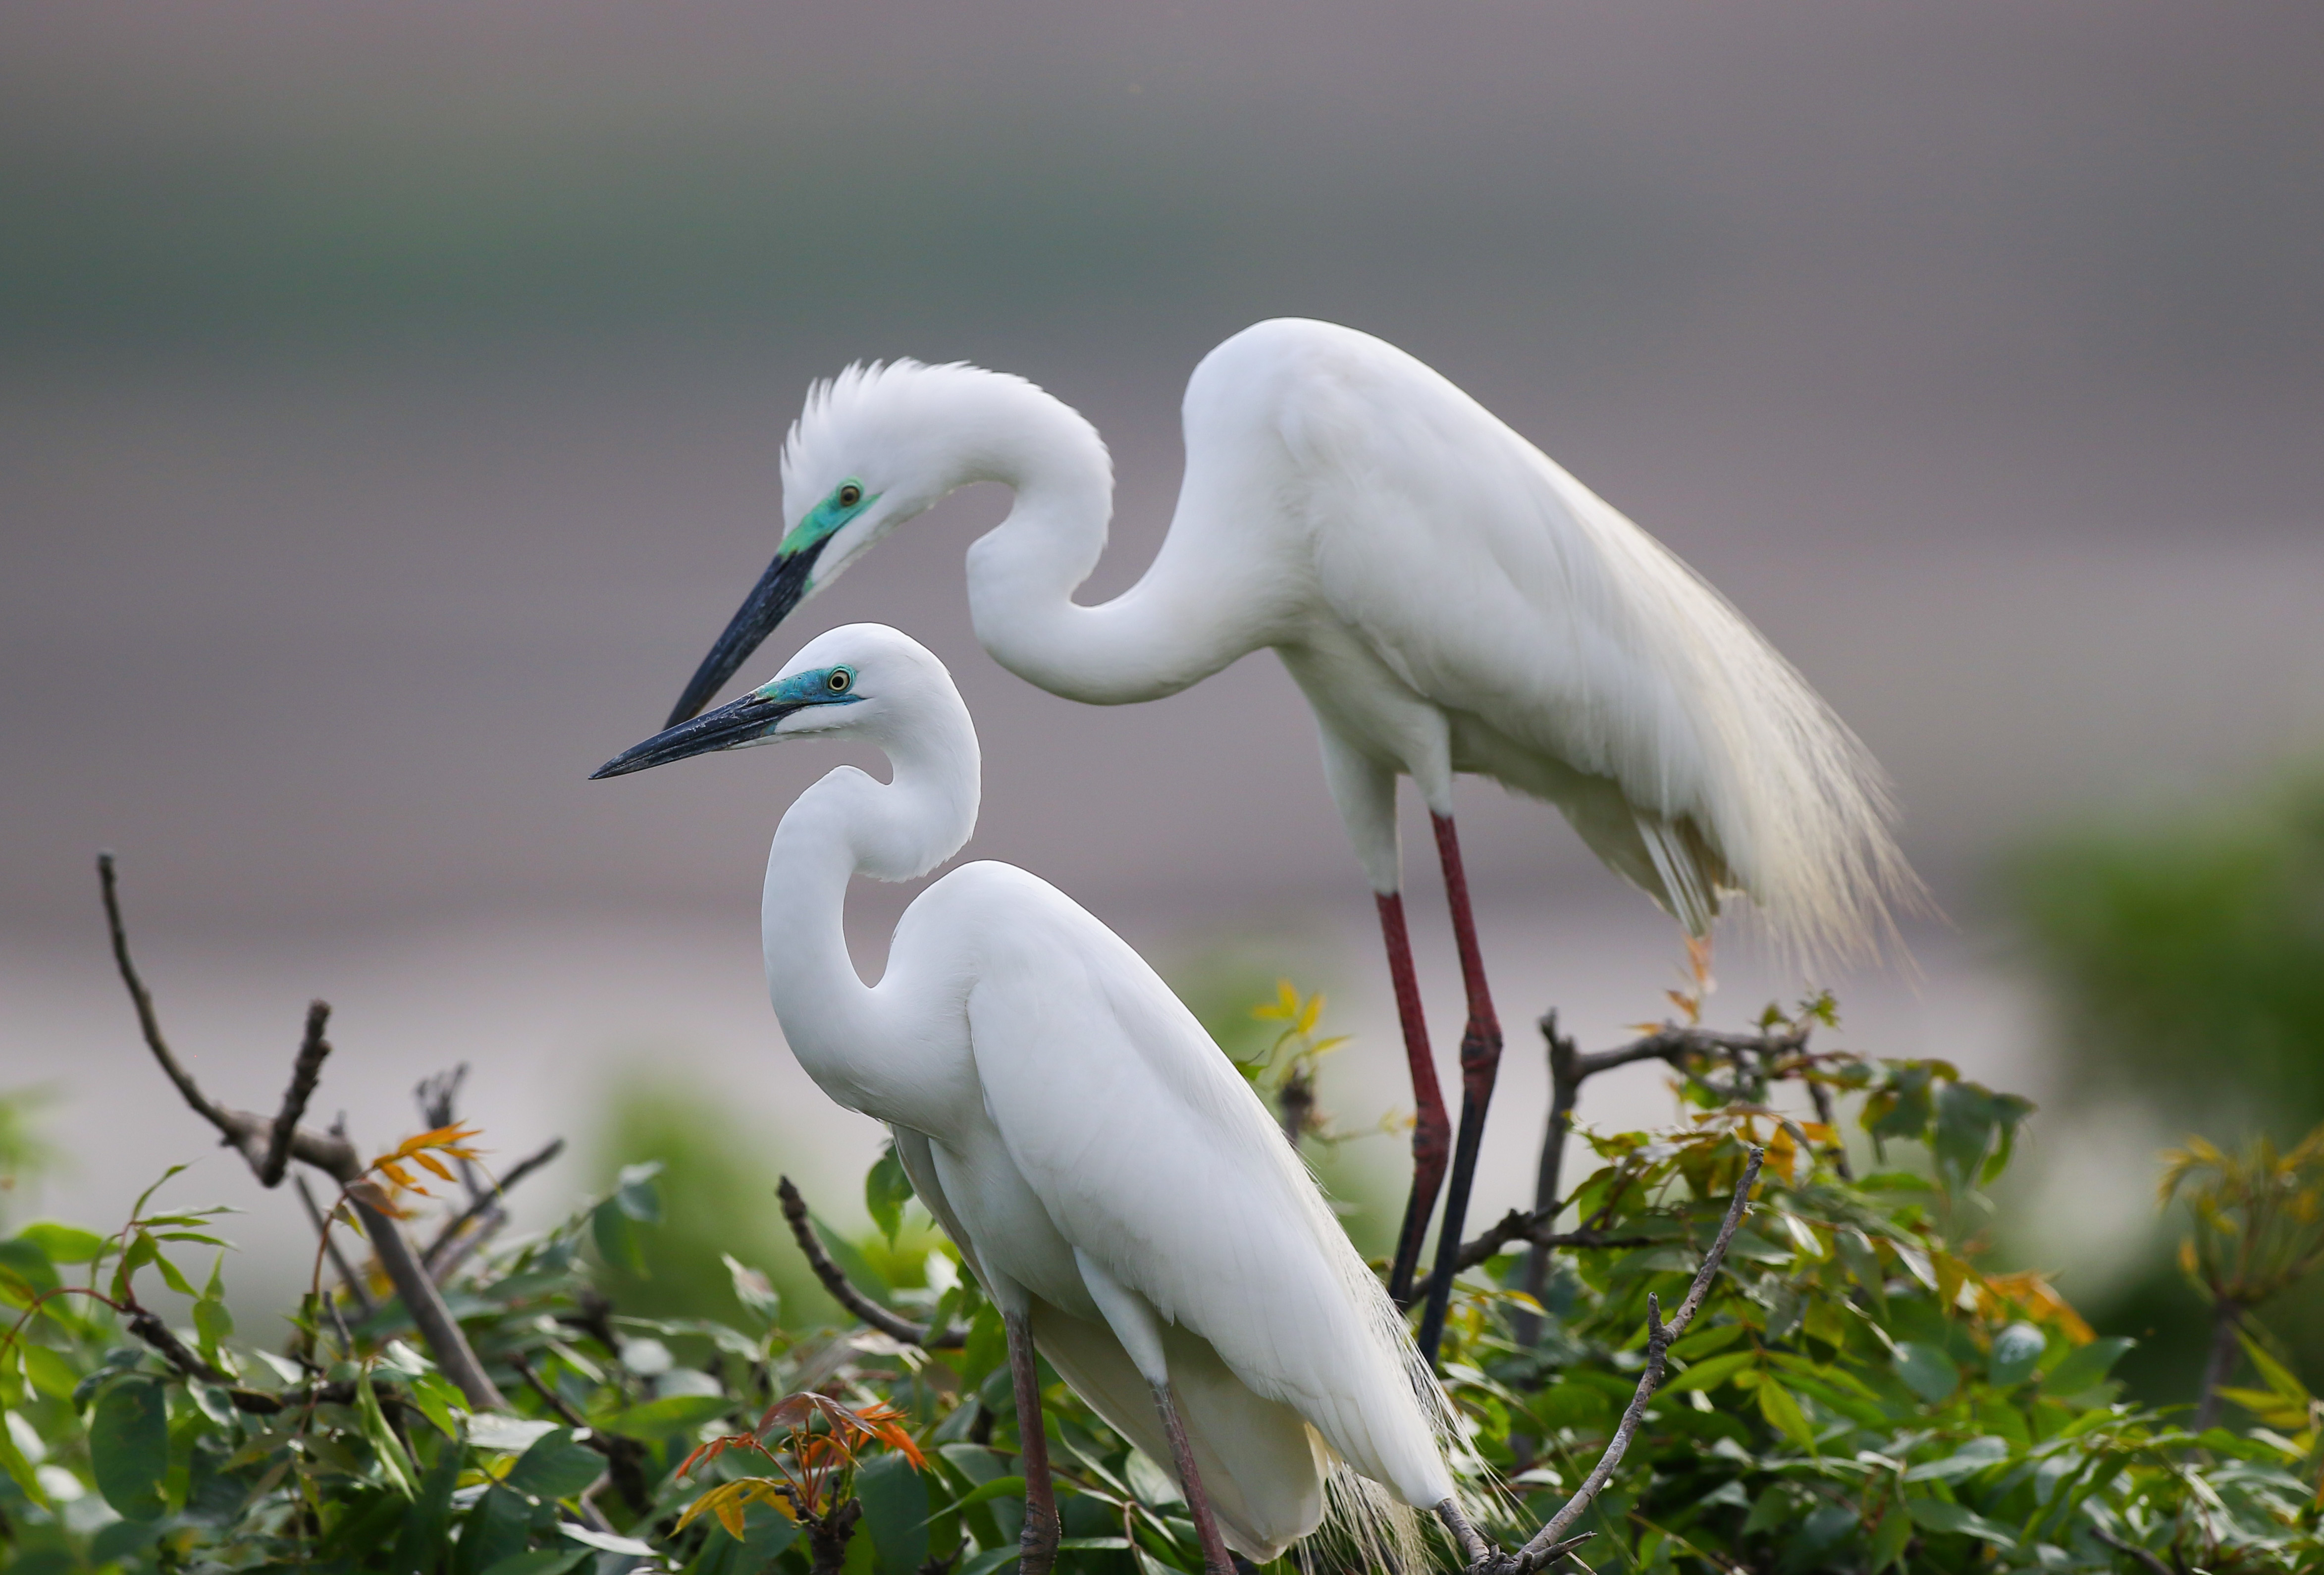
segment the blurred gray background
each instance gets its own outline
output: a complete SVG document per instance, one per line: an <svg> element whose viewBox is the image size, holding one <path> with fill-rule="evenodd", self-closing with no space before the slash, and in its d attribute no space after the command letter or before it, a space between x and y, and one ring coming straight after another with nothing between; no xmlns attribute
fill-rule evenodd
<svg viewBox="0 0 2324 1575"><path fill-rule="evenodd" d="M808 382L859 357L966 358L1033 377L1092 417L1115 450L1120 512L1096 594L1133 580L1167 522L1184 377L1211 344L1268 315L1323 316L1388 337L1458 381L1710 576L1806 671L1896 777L1907 849L1955 923L1914 929L1922 972L1840 980L1850 1044L1884 1054L1941 1054L2041 1095L2036 1024L1981 885L1997 855L2033 833L2236 782L2324 739L2324 13L2304 5L75 5L0 17L0 1086L49 1086L53 1135L78 1153L41 1204L99 1219L203 1138L143 1061L103 950L89 855L119 850L135 937L180 1045L226 1099L271 1105L310 994L340 1009L323 1101L383 1143L410 1128L404 1087L454 1060L476 1064L470 1109L504 1153L589 1126L635 1080L705 1085L780 1163L845 1179L873 1141L869 1123L837 1118L782 1054L757 973L756 887L779 810L835 756L780 751L591 785L595 765L651 731L775 543L779 439ZM1227 952L1333 990L1333 1025L1358 1033L1334 1100L1360 1126L1400 1097L1369 901L1323 793L1305 707L1267 655L1163 704L1101 712L1046 696L997 668L969 636L959 557L1005 501L972 493L896 537L779 636L754 670L831 623L873 617L906 627L951 662L986 741L986 814L971 852L1026 863L1182 972ZM1594 867L1551 811L1471 787L1462 814L1513 1055L1478 1214L1526 1197L1544 1094L1528 1019L1553 1003L1594 1044L1661 1011L1680 948L1646 902ZM1457 1000L1433 870L1411 861L1439 1042L1452 1049ZM1729 947L1716 1010L1732 1018L1799 986ZM867 969L908 892L864 891L853 915ZM2080 1206L2144 1219L2143 1179ZM215 1160L193 1181L239 1198L248 1178Z"/></svg>

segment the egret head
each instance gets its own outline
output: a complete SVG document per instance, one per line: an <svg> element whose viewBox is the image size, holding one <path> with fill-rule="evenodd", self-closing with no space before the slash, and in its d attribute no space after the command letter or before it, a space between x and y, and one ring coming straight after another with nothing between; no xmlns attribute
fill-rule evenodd
<svg viewBox="0 0 2324 1575"><path fill-rule="evenodd" d="M785 444L782 459L783 533L771 562L697 669L668 720L673 726L697 714L792 610L825 586L890 529L928 509L952 490L984 479L1017 484L1023 475L1027 437L1056 424L1059 413L1096 445L1095 434L1079 416L1025 380L960 364L933 366L903 360L856 365L814 387Z"/></svg>
<svg viewBox="0 0 2324 1575"><path fill-rule="evenodd" d="M848 736L884 744L920 718L931 701L966 714L947 671L932 653L898 631L876 623L835 628L809 643L771 680L729 704L667 729L621 754L594 773L592 779L625 775L698 754L746 748L804 736Z"/></svg>

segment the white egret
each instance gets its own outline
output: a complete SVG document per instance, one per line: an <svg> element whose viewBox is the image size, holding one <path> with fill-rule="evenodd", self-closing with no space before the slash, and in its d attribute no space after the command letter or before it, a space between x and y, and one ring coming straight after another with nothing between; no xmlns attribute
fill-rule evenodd
<svg viewBox="0 0 2324 1575"><path fill-rule="evenodd" d="M694 715L790 608L833 580L887 531L964 484L993 480L1016 490L1013 511L968 551L967 588L978 638L1001 665L1056 695L1106 705L1174 694L1263 645L1275 649L1314 709L1328 785L1376 895L1417 1107L1414 1186L1390 1288L1404 1302L1444 1167L1449 1128L1428 1047L1402 910L1395 802L1398 775L1412 778L1433 818L1469 1009L1462 1048L1463 1110L1422 1349L1434 1350L1499 1054L1500 1034L1481 964L1453 819L1453 776L1475 772L1556 805L1599 857L1703 938L1729 893L1748 893L1792 949L1826 956L1868 951L1887 925L1883 895L1915 889L1886 828L1892 812L1882 777L1865 749L1766 640L1683 562L1447 380L1385 342L1333 324L1283 318L1247 328L1208 354L1184 395L1185 474L1167 538L1137 585L1101 605L1072 600L1103 553L1111 507L1111 458L1086 419L1030 382L962 364L854 366L812 392L782 454L785 534L772 563L689 684L671 720Z"/></svg>
<svg viewBox="0 0 2324 1575"><path fill-rule="evenodd" d="M762 918L768 989L791 1052L835 1101L890 1123L908 1175L1005 1317L1027 1470L1026 1571L1047 1570L1057 1540L1033 1362L1034 1348L1122 1435L1175 1470L1197 1524L1211 1575L1231 1575L1227 1547L1264 1562L1322 1522L1327 1478L1351 1469L1408 1505L1435 1510L1473 1561L1489 1552L1462 1515L1441 1442L1444 1402L1394 1310L1259 1100L1181 1002L1124 942L1054 887L1011 865L972 861L927 887L898 923L880 982L864 985L845 946L842 912L850 879L913 880L953 855L973 831L980 792L979 750L971 719L942 663L909 638L881 625L849 625L817 638L764 687L634 747L595 774L617 776L697 754L804 737L860 739L882 748L893 767L890 783L843 766L811 786L783 815L768 859ZM1376 1514L1386 1507L1376 1489L1342 1480Z"/></svg>

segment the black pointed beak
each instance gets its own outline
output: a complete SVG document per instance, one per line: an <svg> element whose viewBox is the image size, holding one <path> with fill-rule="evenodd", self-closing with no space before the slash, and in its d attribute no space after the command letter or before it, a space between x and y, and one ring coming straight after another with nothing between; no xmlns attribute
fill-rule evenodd
<svg viewBox="0 0 2324 1575"><path fill-rule="evenodd" d="M672 726L623 752L592 774L591 780L626 775L696 755L735 748L762 740L783 718L801 708L801 702L770 699L754 693L710 712Z"/></svg>
<svg viewBox="0 0 2324 1575"><path fill-rule="evenodd" d="M825 544L820 539L774 559L713 646L670 714L666 725L672 728L696 715L806 595L813 566Z"/></svg>

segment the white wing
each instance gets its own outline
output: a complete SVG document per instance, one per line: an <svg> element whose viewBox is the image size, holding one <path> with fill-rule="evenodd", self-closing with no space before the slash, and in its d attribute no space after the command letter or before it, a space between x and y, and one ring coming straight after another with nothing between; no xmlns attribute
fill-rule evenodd
<svg viewBox="0 0 2324 1575"><path fill-rule="evenodd" d="M1429 1411L1434 1386L1415 1365L1403 1325L1256 1095L1183 1005L1126 944L1054 888L1007 865L969 865L950 879L973 875L982 925L968 1009L972 1046L988 1108L1017 1166L1065 1239L1145 1296L1165 1318L1204 1338L1244 1386L1302 1414L1351 1467L1424 1506L1453 1491Z"/></svg>
<svg viewBox="0 0 2324 1575"><path fill-rule="evenodd" d="M1305 486L1320 594L1418 693L1453 714L1457 769L1484 771L1564 805L1585 837L1623 868L1608 785L1618 791L1673 912L1700 932L1723 885L1750 893L1782 935L1809 954L1853 953L1883 937L1887 894L1911 898L1917 888L1886 828L1893 812L1883 776L1861 744L1761 634L1683 563L1452 383L1411 356L1370 336L1322 324L1261 324L1282 379L1274 404L1287 459Z"/></svg>

